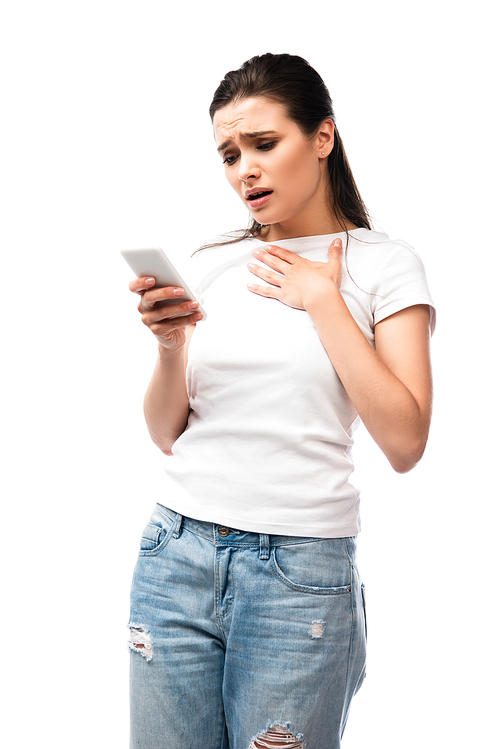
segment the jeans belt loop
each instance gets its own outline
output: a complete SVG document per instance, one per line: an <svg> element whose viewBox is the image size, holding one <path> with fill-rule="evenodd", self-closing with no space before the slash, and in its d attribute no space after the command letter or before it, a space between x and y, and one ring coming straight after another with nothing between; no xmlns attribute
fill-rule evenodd
<svg viewBox="0 0 500 749"><path fill-rule="evenodd" d="M270 556L269 545L269 534L259 534L260 547L260 551L259 558L262 560L268 560Z"/></svg>
<svg viewBox="0 0 500 749"><path fill-rule="evenodd" d="M182 528L183 516L177 512L176 517L174 522L173 531L173 538L178 539L181 534Z"/></svg>

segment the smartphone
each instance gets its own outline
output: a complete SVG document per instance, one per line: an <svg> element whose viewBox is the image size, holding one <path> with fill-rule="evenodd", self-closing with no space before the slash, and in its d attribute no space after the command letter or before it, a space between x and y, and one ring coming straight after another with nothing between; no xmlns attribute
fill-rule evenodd
<svg viewBox="0 0 500 749"><path fill-rule="evenodd" d="M184 281L171 262L160 248L146 248L144 249L136 249L122 250L121 254L126 261L138 277L154 277L156 282L152 288L162 288L170 286L182 287L185 291L184 296L162 301L157 304L160 306L170 305L188 301L199 301ZM206 313L200 305L195 312L201 312L203 315L203 321L206 317ZM194 312L187 312L182 315L186 316Z"/></svg>

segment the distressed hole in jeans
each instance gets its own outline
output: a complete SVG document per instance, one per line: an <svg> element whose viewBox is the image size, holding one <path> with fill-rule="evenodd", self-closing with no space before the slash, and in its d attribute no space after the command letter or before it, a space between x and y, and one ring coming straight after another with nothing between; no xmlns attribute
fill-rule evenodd
<svg viewBox="0 0 500 749"><path fill-rule="evenodd" d="M287 725L276 723L265 731L252 740L249 749L304 749L303 737L299 734L293 734L289 729Z"/></svg>
<svg viewBox="0 0 500 749"><path fill-rule="evenodd" d="M321 620L313 620L309 633L312 639L318 639L322 637L324 632L325 625L325 621Z"/></svg>
<svg viewBox="0 0 500 749"><path fill-rule="evenodd" d="M130 635L129 648L134 651L139 652L148 661L152 660L153 653L150 634L146 629L134 627L130 626Z"/></svg>

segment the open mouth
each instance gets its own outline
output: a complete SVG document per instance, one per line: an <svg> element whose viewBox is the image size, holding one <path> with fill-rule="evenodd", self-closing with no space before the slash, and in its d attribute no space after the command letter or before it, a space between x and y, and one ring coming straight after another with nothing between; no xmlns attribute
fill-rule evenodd
<svg viewBox="0 0 500 749"><path fill-rule="evenodd" d="M263 192L252 193L249 197L248 199L256 199L268 194L270 194L271 191L261 191Z"/></svg>
<svg viewBox="0 0 500 749"><path fill-rule="evenodd" d="M250 194L246 197L247 201L254 201L260 199L269 195L273 192L271 191L261 191Z"/></svg>

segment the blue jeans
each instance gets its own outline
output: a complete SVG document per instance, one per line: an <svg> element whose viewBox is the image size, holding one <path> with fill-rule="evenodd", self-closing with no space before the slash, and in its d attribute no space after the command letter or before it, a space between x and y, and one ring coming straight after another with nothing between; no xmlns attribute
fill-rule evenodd
<svg viewBox="0 0 500 749"><path fill-rule="evenodd" d="M363 592L356 565L356 537L319 539L250 533L184 517L158 504L144 531L132 585L130 629L131 670L131 746L146 749L246 749L269 746L326 749L339 747L351 700L365 676L366 630Z"/></svg>

